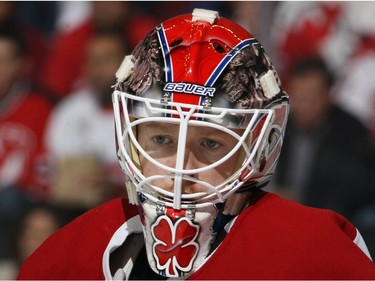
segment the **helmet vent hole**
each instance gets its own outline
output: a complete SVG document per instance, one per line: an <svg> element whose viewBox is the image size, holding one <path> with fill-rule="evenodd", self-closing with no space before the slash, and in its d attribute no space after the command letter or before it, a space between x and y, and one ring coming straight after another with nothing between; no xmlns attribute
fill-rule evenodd
<svg viewBox="0 0 375 281"><path fill-rule="evenodd" d="M214 48L217 52L222 54L226 52L225 48L219 44L217 43L213 43L213 46Z"/></svg>
<svg viewBox="0 0 375 281"><path fill-rule="evenodd" d="M169 46L171 47L175 47L181 44L183 40L182 38L179 38L171 42Z"/></svg>

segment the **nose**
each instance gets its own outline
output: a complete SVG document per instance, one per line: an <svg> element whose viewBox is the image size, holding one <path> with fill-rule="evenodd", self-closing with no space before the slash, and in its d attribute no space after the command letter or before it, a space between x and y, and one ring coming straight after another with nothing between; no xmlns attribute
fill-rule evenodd
<svg viewBox="0 0 375 281"><path fill-rule="evenodd" d="M202 173L188 173L184 172L181 174L176 174L173 180L174 189L173 190L174 196L173 200L175 209L180 209L181 205L181 199L183 194L192 194L202 192L207 189L200 183L195 182L201 180ZM181 161L181 168L185 171L189 171L204 167L204 163L199 160L199 146L196 145L196 138L197 134L190 134L184 146L184 152L180 155L184 158ZM187 179L186 176L187 176L193 179Z"/></svg>
<svg viewBox="0 0 375 281"><path fill-rule="evenodd" d="M185 153L184 164L184 169L189 170L193 170L201 167L201 164L197 156L198 155L197 152L192 149L186 149Z"/></svg>
<svg viewBox="0 0 375 281"><path fill-rule="evenodd" d="M202 163L198 160L197 155L195 151L190 149L185 151L185 155L184 168L186 170L194 170L199 168L202 167ZM183 179L181 183L182 185L182 193L185 194L191 194L197 192L201 189L202 189L197 183L191 180L189 180ZM197 173L193 173L195 174L188 174L188 176L198 180L199 178L199 174Z"/></svg>

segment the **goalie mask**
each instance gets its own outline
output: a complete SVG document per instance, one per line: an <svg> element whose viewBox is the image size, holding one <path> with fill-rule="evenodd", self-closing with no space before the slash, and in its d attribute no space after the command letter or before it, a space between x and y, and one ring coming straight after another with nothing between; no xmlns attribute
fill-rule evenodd
<svg viewBox="0 0 375 281"><path fill-rule="evenodd" d="M188 276L201 265L210 253L213 240L228 220L222 218L236 216L246 205L248 190L262 187L270 181L280 153L289 107L287 94L283 90L276 72L260 43L247 31L230 20L221 17L214 11L195 9L192 13L170 19L155 28L140 42L131 55L126 56L116 75L117 81L113 95L113 99L119 160L121 166L127 177L127 190L130 202L140 206L140 214L143 225L147 255L150 266L158 274L169 277Z"/></svg>

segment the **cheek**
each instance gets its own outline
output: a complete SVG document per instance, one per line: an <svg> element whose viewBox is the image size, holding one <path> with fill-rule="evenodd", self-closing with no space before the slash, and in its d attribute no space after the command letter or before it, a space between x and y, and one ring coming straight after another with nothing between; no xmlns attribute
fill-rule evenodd
<svg viewBox="0 0 375 281"><path fill-rule="evenodd" d="M157 166L150 162L148 160L141 156L140 158L141 168L142 166L142 171L145 176L150 176L160 174L169 174L170 172L166 170L161 167ZM165 158L161 159L154 159L156 160L160 163L166 166L170 167L174 167L175 165L175 160L172 158Z"/></svg>
<svg viewBox="0 0 375 281"><path fill-rule="evenodd" d="M221 183L232 175L236 166L239 157L239 153L236 153L234 156L227 161L221 165L204 173L199 178L214 185L222 184Z"/></svg>
<svg viewBox="0 0 375 281"><path fill-rule="evenodd" d="M142 161L142 157L141 159L142 173L146 178L151 176L158 175L169 174L169 172L153 164L148 161ZM163 179L158 179L154 180L151 182L152 184L160 187L168 191L173 191L173 180L169 178L161 178ZM165 164L167 163L162 163Z"/></svg>

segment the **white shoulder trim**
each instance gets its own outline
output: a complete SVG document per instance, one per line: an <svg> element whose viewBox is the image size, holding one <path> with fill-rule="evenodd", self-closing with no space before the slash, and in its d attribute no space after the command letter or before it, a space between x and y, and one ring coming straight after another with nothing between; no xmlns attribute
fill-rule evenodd
<svg viewBox="0 0 375 281"><path fill-rule="evenodd" d="M135 233L142 233L142 224L138 215L133 217L127 221L122 225L120 227L114 234L111 239L107 247L104 252L102 262L102 267L105 280L114 280L111 274L109 262L110 254L124 243L126 239L130 234Z"/></svg>
<svg viewBox="0 0 375 281"><path fill-rule="evenodd" d="M353 241L368 257L372 262L372 259L367 247L363 238L358 230L359 229L356 229L357 233L355 239Z"/></svg>

